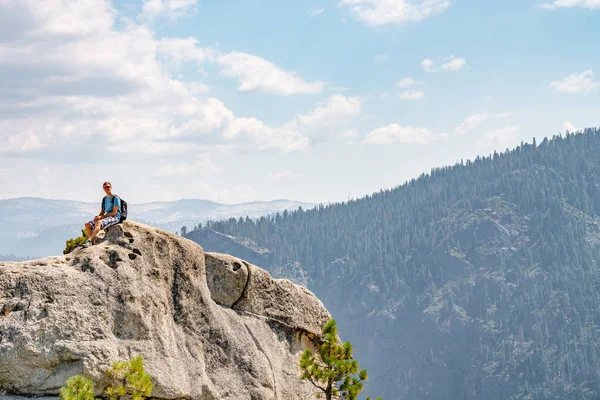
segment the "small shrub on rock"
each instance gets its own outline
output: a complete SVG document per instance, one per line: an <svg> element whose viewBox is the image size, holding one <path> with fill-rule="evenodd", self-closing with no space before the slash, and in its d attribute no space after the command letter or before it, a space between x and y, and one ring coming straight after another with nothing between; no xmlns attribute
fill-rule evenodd
<svg viewBox="0 0 600 400"><path fill-rule="evenodd" d="M77 375L68 379L65 386L61 388L60 395L61 400L94 400L93 388L94 390L94 382L91 380L86 378L79 375Z"/></svg>
<svg viewBox="0 0 600 400"><path fill-rule="evenodd" d="M150 395L153 387L151 382L151 378L145 371L143 365L143 358L139 355L129 361L119 362L114 362L113 367L105 371L105 375L113 380L113 384L104 391L109 400L117 400L122 397L126 397L135 400L141 400Z"/></svg>
<svg viewBox="0 0 600 400"><path fill-rule="evenodd" d="M111 385L106 388L104 394L109 400L119 400L123 398L130 400L142 400L151 395L152 387L151 378L145 371L143 365L143 358L139 355L128 361L114 362L112 367L104 372L107 377L111 380ZM94 382L91 380L78 375L68 379L65 386L60 390L60 398L63 400L94 400Z"/></svg>
<svg viewBox="0 0 600 400"><path fill-rule="evenodd" d="M86 231L83 229L80 231L82 232L82 236L77 238L72 238L66 241L66 247L63 251L63 254L68 254L76 248L82 245L88 238Z"/></svg>

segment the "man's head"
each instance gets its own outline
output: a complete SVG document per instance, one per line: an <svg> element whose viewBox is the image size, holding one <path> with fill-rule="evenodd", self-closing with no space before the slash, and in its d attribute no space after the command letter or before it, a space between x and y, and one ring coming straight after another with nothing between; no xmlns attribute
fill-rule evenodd
<svg viewBox="0 0 600 400"><path fill-rule="evenodd" d="M112 196L112 186L110 182L104 182L103 184L103 188L107 196Z"/></svg>

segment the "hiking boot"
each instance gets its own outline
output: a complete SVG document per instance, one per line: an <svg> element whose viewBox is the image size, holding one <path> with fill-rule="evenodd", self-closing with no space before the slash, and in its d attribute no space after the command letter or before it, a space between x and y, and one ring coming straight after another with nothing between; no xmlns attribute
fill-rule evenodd
<svg viewBox="0 0 600 400"><path fill-rule="evenodd" d="M86 248L92 246L92 242L91 244L90 240L86 240L82 245L82 247Z"/></svg>

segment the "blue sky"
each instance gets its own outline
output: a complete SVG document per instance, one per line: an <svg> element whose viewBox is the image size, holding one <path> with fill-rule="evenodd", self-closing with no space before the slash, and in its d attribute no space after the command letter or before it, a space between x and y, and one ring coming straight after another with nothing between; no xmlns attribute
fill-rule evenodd
<svg viewBox="0 0 600 400"><path fill-rule="evenodd" d="M600 125L600 0L526 0L522 1L392 0L263 1L251 0L79 0L0 0L0 115L0 135L6 146L0 147L0 199L27 196L95 201L102 194L101 183L108 179L123 197L134 202L199 198L228 203L285 198L313 202L345 201L400 184L432 168L483 155L568 130Z"/></svg>

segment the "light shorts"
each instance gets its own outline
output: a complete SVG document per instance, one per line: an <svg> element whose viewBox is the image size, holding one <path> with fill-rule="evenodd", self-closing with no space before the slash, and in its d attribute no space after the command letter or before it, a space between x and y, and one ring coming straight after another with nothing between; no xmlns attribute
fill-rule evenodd
<svg viewBox="0 0 600 400"><path fill-rule="evenodd" d="M104 229L108 227L116 224L119 223L119 219L115 216L110 216L112 217L107 217L100 220L101 225L101 229ZM92 220L87 222L91 225L91 229L95 229L96 224L97 223Z"/></svg>

